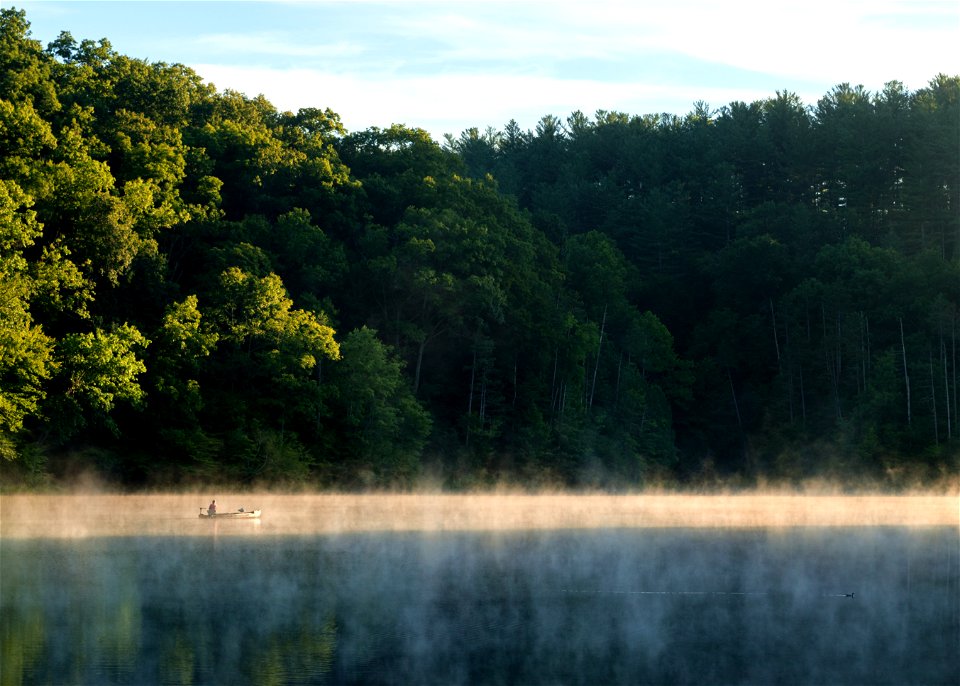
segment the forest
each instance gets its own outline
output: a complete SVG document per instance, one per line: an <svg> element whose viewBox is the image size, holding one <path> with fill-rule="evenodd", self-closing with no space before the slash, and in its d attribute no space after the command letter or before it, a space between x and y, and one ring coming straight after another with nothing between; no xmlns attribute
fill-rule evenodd
<svg viewBox="0 0 960 686"><path fill-rule="evenodd" d="M396 124L350 133L330 108L280 112L264 97L217 89L183 64L153 63L117 54L107 39L77 40L67 31L45 47L32 38L25 11L0 10L0 469L5 489L50 487L88 473L124 489L176 487L200 483L355 489L526 487L607 489L792 486L823 480L851 488L931 485L960 473L958 358L960 307L960 76L939 74L915 92L892 80L878 93L843 82L811 105L786 90L757 103L695 104L689 114L548 113L529 131L510 120L502 129L471 129L437 142L422 129Z"/></svg>

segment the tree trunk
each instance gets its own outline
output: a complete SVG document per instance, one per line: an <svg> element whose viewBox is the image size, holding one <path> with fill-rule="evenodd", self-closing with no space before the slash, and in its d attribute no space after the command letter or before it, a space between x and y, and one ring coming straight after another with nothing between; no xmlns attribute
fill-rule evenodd
<svg viewBox="0 0 960 686"><path fill-rule="evenodd" d="M551 402L550 407L551 413L558 409L559 403L559 388L557 382L558 356L558 348L555 348L555 353L551 386Z"/></svg>
<svg viewBox="0 0 960 686"><path fill-rule="evenodd" d="M865 322L866 346L866 363L865 386L867 375L870 375L872 354L871 347L871 342L869 326L869 316L865 314L864 316Z"/></svg>
<svg viewBox="0 0 960 686"><path fill-rule="evenodd" d="M908 428L912 426L911 393L910 388L910 384L907 366L907 360L903 327L903 321L901 316L899 319L903 366L906 392L906 408L908 424Z"/></svg>
<svg viewBox="0 0 960 686"><path fill-rule="evenodd" d="M736 395L731 373L728 368L728 379L731 391L736 417L741 434L743 433L743 428L741 415L738 402Z"/></svg>
<svg viewBox="0 0 960 686"><path fill-rule="evenodd" d="M936 382L936 378L934 373L934 369L932 355L932 349L928 349L929 363L931 386L931 403L933 418L935 445L939 447L939 430L935 388Z"/></svg>
<svg viewBox="0 0 960 686"><path fill-rule="evenodd" d="M800 388L801 410L803 423L805 426L806 420L806 412L805 393L803 376L802 361L799 366L798 371Z"/></svg>
<svg viewBox="0 0 960 686"><path fill-rule="evenodd" d="M588 407L592 409L600 358L605 328L605 323L607 311L607 307L605 306L602 319L601 328L598 345L598 348L593 376L589 398Z"/></svg>
<svg viewBox="0 0 960 686"><path fill-rule="evenodd" d="M479 428L482 430L485 419L486 404L487 398L487 388L486 375L485 372L481 380L480 398L479 417Z"/></svg>
<svg viewBox="0 0 960 686"><path fill-rule="evenodd" d="M416 361L414 378L413 389L414 397L418 394L419 387L420 383L423 355L427 340L426 337L419 342L418 348L417 361Z"/></svg>
<svg viewBox="0 0 960 686"><path fill-rule="evenodd" d="M840 337L839 312L837 323L837 338L835 350L831 352L828 340L828 330L826 325L825 306L821 302L821 315L823 335L823 351L826 365L830 374L835 406L836 416L838 420L842 420L842 410L840 400L839 386L840 382Z"/></svg>
<svg viewBox="0 0 960 686"><path fill-rule="evenodd" d="M943 369L943 375L945 395L946 420L947 426L947 440L952 440L952 419L951 408L950 389L948 373L948 360L946 354L946 349L945 342L941 340L941 358Z"/></svg>
<svg viewBox="0 0 960 686"><path fill-rule="evenodd" d="M474 348L473 361L471 368L471 374L468 398L468 415L466 428L465 447L469 447L470 433L470 429L472 418L472 411L475 382L475 376L477 357L477 352Z"/></svg>
<svg viewBox="0 0 960 686"><path fill-rule="evenodd" d="M321 414L322 403L318 399L315 417L315 435L320 436L321 423L322 419ZM317 377L316 382L318 389L322 386L322 356L317 356Z"/></svg>
<svg viewBox="0 0 960 686"><path fill-rule="evenodd" d="M838 309L836 321L836 389L838 408L838 415L842 420L842 414L839 405L839 388L842 378L842 367L843 363L842 350L842 315Z"/></svg>
<svg viewBox="0 0 960 686"><path fill-rule="evenodd" d="M468 405L468 417L472 416L472 411L475 383L475 377L477 358L477 351L474 349L473 355L473 359L471 367L471 374L469 390Z"/></svg>
<svg viewBox="0 0 960 686"><path fill-rule="evenodd" d="M787 387L789 418L791 426L794 421L794 399L793 394L794 390L793 383L793 357L792 348L790 344L790 339L789 316L785 320L785 349L787 360L787 374L788 382Z"/></svg>
<svg viewBox="0 0 960 686"><path fill-rule="evenodd" d="M618 362L616 383L614 403L614 407L618 407L619 403L620 388L622 367L623 357L623 352L621 349Z"/></svg>
<svg viewBox="0 0 960 686"><path fill-rule="evenodd" d="M769 300L769 305L771 314L773 334L773 340L774 340L776 356L779 368L781 357L780 348L778 338L777 326L774 305L772 297Z"/></svg>
<svg viewBox="0 0 960 686"><path fill-rule="evenodd" d="M858 387L858 393L861 389L860 380L862 380L862 390L864 393L867 389L871 366L871 347L869 325L869 316L861 310L859 314L860 320L860 354L861 358L859 370Z"/></svg>
<svg viewBox="0 0 960 686"><path fill-rule="evenodd" d="M956 324L957 320L956 313L954 313L951 324L951 365L953 381L953 392L952 396L953 402L953 415L960 423L960 416L958 402L957 364L957 347ZM960 435L960 429L958 429L958 435ZM950 395L948 390L948 400Z"/></svg>

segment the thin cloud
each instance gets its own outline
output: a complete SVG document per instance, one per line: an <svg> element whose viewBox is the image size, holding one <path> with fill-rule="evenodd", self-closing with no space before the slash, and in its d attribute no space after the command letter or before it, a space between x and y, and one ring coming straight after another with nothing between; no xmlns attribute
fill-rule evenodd
<svg viewBox="0 0 960 686"><path fill-rule="evenodd" d="M839 82L847 81L877 91L889 80L902 80L909 89L921 88L938 73L960 74L960 5L954 0L781 0L730 0L722 4L706 0L595 0L588 4L566 0L440 2L435 0L383 2L356 0L352 2L179 3L177 21L169 21L163 3L143 3L153 22L130 22L133 3L27 3L30 16L47 17L53 11L85 10L71 19L98 27L123 53L144 57L122 46L150 52L154 58L191 64L205 80L254 96L262 92L279 108L332 107L351 131L398 122L425 128L437 137L473 126L498 126L514 117L526 129L545 113L565 116L575 110L615 109L635 115L661 111L684 115L698 99L719 107L735 100L751 101L772 96L778 90L791 90L811 105ZM72 30L61 18L43 39L52 40L60 29ZM91 37L74 29L77 39Z"/></svg>
<svg viewBox="0 0 960 686"><path fill-rule="evenodd" d="M762 90L733 90L721 87L691 88L680 85L657 85L604 83L587 79L562 79L529 75L445 75L430 77L388 78L344 76L302 69L286 70L238 68L199 64L192 67L220 88L239 88L238 83L246 84L247 95L263 94L281 110L295 110L301 107L329 107L340 114L350 131L361 130L372 126L385 127L395 122L427 129L438 141L446 133L458 134L471 126L500 128L511 119L516 119L523 128L532 128L542 115L551 114L564 118L577 109L592 115L599 109L622 111L634 114L670 112L682 115L691 110L695 100L703 100L720 105L739 99L762 99L773 94Z"/></svg>
<svg viewBox="0 0 960 686"><path fill-rule="evenodd" d="M876 2L760 2L748 1L715 3L692 0L674 0L669 3L594 1L587 10L582 3L559 2L473 3L360 3L361 8L376 7L362 31L348 34L346 40L366 42L374 56L386 51L369 39L374 34L380 44L394 45L389 59L371 59L355 65L336 65L337 73L369 73L388 65L392 72L420 73L473 73L489 70L502 74L537 74L563 79L563 69L577 61L617 65L644 64L663 58L683 58L695 66L683 80L708 87L696 62L768 75L778 88L790 81L806 81L826 87L845 80L877 88L888 80L900 79L913 88L921 87L939 71L955 72L960 66L954 46L960 34L960 5L946 3ZM954 19L932 25L926 19L930 14ZM597 73L598 80L610 80L607 74Z"/></svg>
<svg viewBox="0 0 960 686"><path fill-rule="evenodd" d="M292 37L282 32L270 32L268 33L225 33L200 35L193 39L193 44L211 51L211 55L235 56L239 54L248 55L338 59L351 58L363 54L367 49L357 42L340 41L332 43L314 43L307 40L291 40Z"/></svg>

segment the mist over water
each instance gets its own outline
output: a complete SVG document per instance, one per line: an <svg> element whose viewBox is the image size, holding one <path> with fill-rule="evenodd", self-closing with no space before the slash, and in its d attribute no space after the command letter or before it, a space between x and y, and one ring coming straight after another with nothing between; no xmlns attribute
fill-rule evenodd
<svg viewBox="0 0 960 686"><path fill-rule="evenodd" d="M0 538L35 537L74 538L102 536L148 536L271 535L330 534L365 531L490 531L680 527L734 528L822 526L960 526L960 499L955 495L913 495L817 496L769 494L727 495L634 494L626 495L590 494L489 494L455 495L442 494L294 495L270 493L186 494L169 495L4 495L0 500ZM221 511L262 509L264 515L260 522L199 521L197 516L214 496Z"/></svg>
<svg viewBox="0 0 960 686"><path fill-rule="evenodd" d="M960 541L956 524L789 526L692 526L623 526L623 512L638 502L607 501L606 527L599 516L590 527L474 527L475 518L493 517L498 502L503 517L540 521L534 502L446 500L417 508L411 499L396 512L417 521L378 530L348 523L369 505L373 522L381 516L368 500L329 500L323 507L343 520L307 533L295 512L271 526L271 509L264 508L264 522L217 522L180 518L185 534L11 536L11 515L20 511L4 498L0 558L0 621L3 683L387 683L391 684L524 683L662 683L957 684L960 680ZM453 510L458 501L464 512L442 529L435 510ZM564 500L568 513L584 501ZM605 506L596 499L580 515ZM901 500L904 518L912 505Z"/></svg>

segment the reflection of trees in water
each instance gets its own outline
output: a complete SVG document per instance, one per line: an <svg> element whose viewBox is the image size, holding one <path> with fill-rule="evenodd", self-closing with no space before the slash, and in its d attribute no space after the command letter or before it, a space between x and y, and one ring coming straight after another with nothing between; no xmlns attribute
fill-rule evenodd
<svg viewBox="0 0 960 686"><path fill-rule="evenodd" d="M131 558L112 555L107 544L86 544L75 554L63 554L70 548L51 543L39 545L25 554L18 549L25 543L5 541L2 562L2 661L0 665L0 684L23 683L25 674L37 674L40 681L81 683L95 669L106 682L127 681L134 672L141 644L141 630L144 624L137 576Z"/></svg>
<svg viewBox="0 0 960 686"><path fill-rule="evenodd" d="M38 604L23 608L13 606L4 599L3 610L0 614L0 683L4 686L23 683L23 674L28 673L35 673L44 650L44 637L46 633L45 618L43 610ZM0 586L11 586L7 583Z"/></svg>
<svg viewBox="0 0 960 686"><path fill-rule="evenodd" d="M276 684L309 683L315 679L329 674L334 660L337 642L337 626L335 618L331 615L318 627L311 617L301 615L300 620L289 630L275 632L267 638L261 650L252 652L246 661L247 665L243 672L252 676L251 682L265 686Z"/></svg>
<svg viewBox="0 0 960 686"><path fill-rule="evenodd" d="M176 627L166 636L161 638L162 644L158 646L160 679L163 683L180 684L188 685L194 683L193 678L196 660L194 647L186 631L181 627Z"/></svg>
<svg viewBox="0 0 960 686"><path fill-rule="evenodd" d="M960 670L954 649L960 639L960 557L955 528L926 529L617 530L492 533L371 534L302 537L93 539L79 542L3 541L2 571L2 683L313 683L322 682L467 683L780 682L956 683Z"/></svg>

